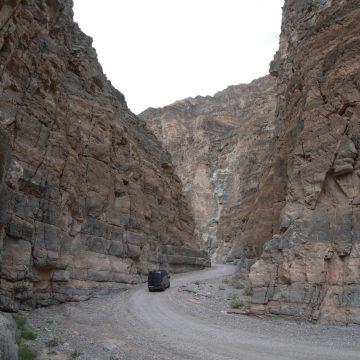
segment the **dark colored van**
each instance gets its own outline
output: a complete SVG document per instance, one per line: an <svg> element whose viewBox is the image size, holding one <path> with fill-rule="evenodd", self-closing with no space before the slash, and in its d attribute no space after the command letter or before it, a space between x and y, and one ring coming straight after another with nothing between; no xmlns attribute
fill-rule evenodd
<svg viewBox="0 0 360 360"><path fill-rule="evenodd" d="M165 290L165 289L170 287L170 277L166 270L153 270L149 272L148 277L148 287L149 291L158 290Z"/></svg>

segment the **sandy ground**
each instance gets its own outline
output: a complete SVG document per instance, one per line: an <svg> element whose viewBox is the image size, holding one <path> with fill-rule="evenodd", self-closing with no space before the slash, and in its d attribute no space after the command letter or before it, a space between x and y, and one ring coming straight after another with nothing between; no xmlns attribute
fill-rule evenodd
<svg viewBox="0 0 360 360"><path fill-rule="evenodd" d="M80 303L70 303L38 309L23 314L38 336L37 340L29 343L39 354L39 359L105 359L109 360L122 359L127 360L158 359L219 360L242 359L247 360L304 359L345 360L360 359L360 328L356 326L333 326L291 321L280 318L259 318L227 313L229 309L229 298L236 292L241 297L244 290L234 289L228 281L235 268L228 265L217 265L207 270L171 276L171 288L163 292L148 292L146 285L141 285L123 293L95 299ZM49 346L50 339L55 339L53 347Z"/></svg>

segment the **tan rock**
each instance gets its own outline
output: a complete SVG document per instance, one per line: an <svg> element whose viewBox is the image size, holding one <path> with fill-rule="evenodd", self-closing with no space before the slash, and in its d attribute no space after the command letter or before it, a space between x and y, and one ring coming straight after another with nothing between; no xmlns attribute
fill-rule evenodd
<svg viewBox="0 0 360 360"><path fill-rule="evenodd" d="M231 261L243 256L244 252L253 259L260 250L262 243L254 241L254 229L247 231L248 216L254 205L261 177L267 170L267 162L272 151L274 134L274 117L275 103L274 80L270 76L253 81L246 85L231 86L213 96L189 98L160 109L149 109L139 115L148 125L170 153L174 161L176 173L181 180L196 223L196 230L203 241L203 247L214 253L218 261ZM268 214L269 221L256 229L257 234L266 234L265 238L272 235L272 215ZM235 241L239 246L233 248ZM258 215L265 217L265 212Z"/></svg>

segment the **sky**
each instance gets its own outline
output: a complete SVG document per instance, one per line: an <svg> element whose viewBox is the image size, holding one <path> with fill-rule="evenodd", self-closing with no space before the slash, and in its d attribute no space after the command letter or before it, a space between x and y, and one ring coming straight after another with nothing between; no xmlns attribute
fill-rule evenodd
<svg viewBox="0 0 360 360"><path fill-rule="evenodd" d="M84 32L93 38L93 45L97 51L99 61L105 73L115 87L124 94L129 107L136 115L149 107L161 107L188 97L212 95L231 85L249 82L268 73L269 64L278 48L281 22L281 9L285 0L103 0L74 0L74 18Z"/></svg>

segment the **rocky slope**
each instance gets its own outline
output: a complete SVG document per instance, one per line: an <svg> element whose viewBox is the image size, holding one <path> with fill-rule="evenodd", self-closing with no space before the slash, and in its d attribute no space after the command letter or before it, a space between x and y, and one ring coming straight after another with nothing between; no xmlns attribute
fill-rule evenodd
<svg viewBox="0 0 360 360"><path fill-rule="evenodd" d="M182 193L180 180L173 173L170 157L146 126L128 110L123 95L114 89L103 73L91 44L91 39L82 33L73 20L71 0L22 1L6 0L0 3L0 236L0 309L12 310L64 301L85 299L92 295L123 288L128 284L140 281L149 268L161 264L175 271L201 267L209 264L204 254L196 249L193 236L194 224Z"/></svg>
<svg viewBox="0 0 360 360"><path fill-rule="evenodd" d="M182 181L185 194L190 204L196 223L196 231L202 238L205 247L216 253L217 260L230 260L235 257L243 257L244 250L250 258L259 253L261 243L254 241L254 236L246 236L245 225L255 197L264 167L272 151L274 140L275 82L272 77L268 76L244 85L232 86L212 96L189 98L159 109L151 108L139 115L163 143L173 158L176 173ZM272 236L272 229L263 227L253 234L265 239ZM237 249L232 248L236 241Z"/></svg>
<svg viewBox="0 0 360 360"><path fill-rule="evenodd" d="M265 245L262 257L251 269L250 277L254 287L252 311L257 312L267 312L321 320L360 323L360 163L359 159L360 141L360 6L359 0L331 1L304 1L286 0L284 5L280 48L269 70L277 79L278 94L276 115L277 135L273 160L268 176L264 178L257 201L257 208L266 208L275 215L275 236ZM262 221L255 211L249 219L256 228ZM272 192L277 197L277 201L265 201Z"/></svg>

